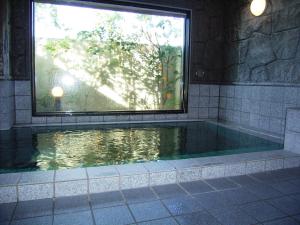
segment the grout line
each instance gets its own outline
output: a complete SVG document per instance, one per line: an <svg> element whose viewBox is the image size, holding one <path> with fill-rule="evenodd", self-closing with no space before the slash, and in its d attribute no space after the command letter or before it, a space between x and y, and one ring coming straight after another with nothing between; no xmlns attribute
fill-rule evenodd
<svg viewBox="0 0 300 225"><path fill-rule="evenodd" d="M148 220L144 221L140 221L139 223L152 222L158 221L159 220L170 219L174 219L176 223L177 224L178 224L174 217L171 215L170 216L158 218Z"/></svg>
<svg viewBox="0 0 300 225"><path fill-rule="evenodd" d="M92 217L93 223L93 225L96 225L96 222L93 210L92 205L90 199L88 199L88 202Z"/></svg>
<svg viewBox="0 0 300 225"><path fill-rule="evenodd" d="M14 219L16 211L17 206L19 203L20 202L16 202L16 203L13 210L11 217L8 222L9 225L11 224Z"/></svg>
<svg viewBox="0 0 300 225"><path fill-rule="evenodd" d="M193 198L195 197L182 186L181 185L180 183L176 184L189 196ZM192 180L191 182L193 182Z"/></svg>
<svg viewBox="0 0 300 225"><path fill-rule="evenodd" d="M266 204L270 205L275 208L279 211L285 215L290 216L295 216L299 214L300 213L292 214L293 215L289 214L288 214L281 209L277 207L277 206L273 204L268 202L269 201L273 199L283 198L283 197L287 198L285 197L291 198L291 197L283 195L284 196L279 196L265 200L264 200ZM292 198L292 200L296 202L296 200Z"/></svg>
<svg viewBox="0 0 300 225"><path fill-rule="evenodd" d="M229 180L235 184L240 186L242 188L246 186L244 185L243 185L235 181L232 177L238 177L236 176L232 176L227 178L229 179ZM240 176L246 176L249 177L247 175L237 175Z"/></svg>
<svg viewBox="0 0 300 225"><path fill-rule="evenodd" d="M120 172L116 166L115 165L111 166L117 171L118 175L118 190L121 191L121 176Z"/></svg>
<svg viewBox="0 0 300 225"><path fill-rule="evenodd" d="M52 219L52 225L54 224L54 214L55 206L55 202L56 202L54 197L53 196L52 203L52 217L51 215Z"/></svg>
<svg viewBox="0 0 300 225"><path fill-rule="evenodd" d="M119 190L120 193L123 201L125 205L127 202L127 200L123 192L123 190Z"/></svg>
<svg viewBox="0 0 300 225"><path fill-rule="evenodd" d="M214 186L208 183L206 179L203 179L202 181L214 190L217 191L221 191L218 189ZM215 178L218 179L220 178Z"/></svg>
<svg viewBox="0 0 300 225"><path fill-rule="evenodd" d="M16 199L18 203L19 201L19 187L20 186L16 185Z"/></svg>
<svg viewBox="0 0 300 225"><path fill-rule="evenodd" d="M134 216L134 215L130 208L128 203L126 201L125 206L128 210L132 217L134 221L134 223L138 223L135 217Z"/></svg>
<svg viewBox="0 0 300 225"><path fill-rule="evenodd" d="M159 199L159 201L162 205L167 211L171 217L174 217L174 216L165 204L162 199ZM176 218L174 218L174 219L175 219ZM177 222L177 221L176 220L176 222Z"/></svg>
<svg viewBox="0 0 300 225"><path fill-rule="evenodd" d="M287 218L292 220L298 224L300 222L292 217L294 216L288 215L287 215L284 213L286 215L278 218L276 218L269 220L264 221L263 223L276 222L277 221L278 222L280 220L287 219ZM296 215L298 215L297 213Z"/></svg>
<svg viewBox="0 0 300 225"><path fill-rule="evenodd" d="M86 168L84 168L87 178L87 198L89 202L90 200L90 191L89 182L89 178L88 173Z"/></svg>
<svg viewBox="0 0 300 225"><path fill-rule="evenodd" d="M56 199L56 190L55 186L56 182L56 170L54 170L54 175L53 188L53 198Z"/></svg>
<svg viewBox="0 0 300 225"><path fill-rule="evenodd" d="M160 200L160 198L158 194L157 194L152 186L149 186L149 189L152 191L156 198L156 200Z"/></svg>

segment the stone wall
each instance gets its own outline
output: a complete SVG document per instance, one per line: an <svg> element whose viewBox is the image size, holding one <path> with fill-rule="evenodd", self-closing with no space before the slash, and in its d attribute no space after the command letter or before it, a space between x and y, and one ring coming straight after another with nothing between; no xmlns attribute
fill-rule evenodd
<svg viewBox="0 0 300 225"><path fill-rule="evenodd" d="M221 85L220 92L219 119L239 124L250 128L272 133L283 137L285 128L285 123L286 113L288 108L300 106L300 5L300 0L268 0L266 10L262 16L255 17L251 14L249 9L250 1L246 0L242 1L235 1L231 0L226 1L225 28L226 37L224 43L224 70L222 83L227 85Z"/></svg>
<svg viewBox="0 0 300 225"><path fill-rule="evenodd" d="M240 82L247 83L276 83L280 84L285 83L295 84L296 83L300 84L300 46L299 42L300 38L300 0L277 0L267 1L267 7L265 12L262 16L254 17L249 10L249 0L240 1L230 0L226 2L226 13L225 18L227 18L225 28L226 35L224 49L224 72L222 81L226 83Z"/></svg>
<svg viewBox="0 0 300 225"><path fill-rule="evenodd" d="M4 1L2 0L0 0L0 79L3 79L4 77L4 73L3 69L4 65L4 54L3 56L4 50L4 31L3 33L4 28L6 25L6 21L4 17L5 17L3 7L4 9Z"/></svg>
<svg viewBox="0 0 300 225"><path fill-rule="evenodd" d="M11 40L11 48L12 70L12 75L15 80L30 80L31 76L31 36L30 28L31 30L30 9L31 4L29 0L10 0L11 4L11 33L13 34Z"/></svg>
<svg viewBox="0 0 300 225"><path fill-rule="evenodd" d="M0 0L0 79L9 79L10 77L10 59L9 55L10 39L10 12L9 1L7 0Z"/></svg>
<svg viewBox="0 0 300 225"><path fill-rule="evenodd" d="M7 129L11 128L14 123L14 90L13 81L9 80L10 78L10 59L9 54L10 38L10 34L9 30L10 26L9 15L9 0L0 0L0 130Z"/></svg>

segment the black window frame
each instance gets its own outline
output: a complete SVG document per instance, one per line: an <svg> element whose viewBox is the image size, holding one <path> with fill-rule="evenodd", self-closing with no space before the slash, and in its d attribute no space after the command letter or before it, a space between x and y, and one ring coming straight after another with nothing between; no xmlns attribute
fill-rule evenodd
<svg viewBox="0 0 300 225"><path fill-rule="evenodd" d="M31 0L30 15L31 29L30 27L31 63L31 73L32 107L32 116L60 116L81 115L85 116L122 115L165 114L182 114L188 112L188 87L190 74L190 58L191 28L191 10L183 8L164 6L153 4L139 3L128 1L91 0L86 1L84 0ZM185 20L184 42L183 53L183 76L181 109L177 110L144 110L108 111L81 111L71 112L67 111L61 112L53 111L55 112L36 112L36 97L35 74L35 28L34 21L35 17L34 10L34 2L43 3L47 3L59 5L81 6L90 8L109 9L116 10L117 7L118 11L145 12L151 12L152 15L182 15Z"/></svg>

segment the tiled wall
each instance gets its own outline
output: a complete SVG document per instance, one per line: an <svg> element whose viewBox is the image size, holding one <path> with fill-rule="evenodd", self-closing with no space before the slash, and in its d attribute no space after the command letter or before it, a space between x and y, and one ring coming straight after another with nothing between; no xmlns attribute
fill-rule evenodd
<svg viewBox="0 0 300 225"><path fill-rule="evenodd" d="M219 85L199 85L193 84L195 85L190 85L189 90L189 95L188 110L189 118L196 119L217 119L218 117L219 94Z"/></svg>
<svg viewBox="0 0 300 225"><path fill-rule="evenodd" d="M2 81L1 96L5 95L7 96L1 97L1 106L8 105L8 107L1 107L1 129L6 129L14 123L18 125L23 124L39 124L46 125L76 123L109 122L144 121L171 120L200 119L218 119L234 123L239 124L245 127L270 133L283 137L285 129L285 124L286 112L288 108L300 107L300 86L274 86L242 85L201 85L191 84L189 88L188 113L184 114L165 114L125 115L95 116L74 116L52 117L32 117L31 92L31 86L30 81L15 81L14 90L13 94L13 82L5 81L6 85ZM8 97L6 93L10 93Z"/></svg>
<svg viewBox="0 0 300 225"><path fill-rule="evenodd" d="M167 120L202 119L218 119L238 124L253 129L275 134L283 137L284 133L286 113L287 108L300 107L300 87L283 86L233 85L203 85L191 84L189 88L188 113L184 114L165 114L125 115L95 116L75 116L53 117L32 117L31 92L31 88L30 81L15 81L15 100L12 93L10 97L4 97L10 101L15 101L15 124L46 124L77 123L103 122L144 121ZM13 114L14 106L10 107L1 107L1 122L6 121L13 123L13 119L8 120L2 120L3 117L8 116L3 111L11 110L11 114Z"/></svg>
<svg viewBox="0 0 300 225"><path fill-rule="evenodd" d="M15 119L16 124L31 123L32 111L31 112L32 107L31 102L31 85L29 81L15 81L15 109L16 121Z"/></svg>
<svg viewBox="0 0 300 225"><path fill-rule="evenodd" d="M287 150L300 154L300 108L296 108L298 109L289 109L287 112L287 114L285 138L284 146L285 150Z"/></svg>
<svg viewBox="0 0 300 225"><path fill-rule="evenodd" d="M219 87L218 85L190 85L189 90L188 113L182 114L161 114L129 115L92 116L83 116L43 117L32 117L31 92L31 85L30 81L15 81L15 97L16 119L16 124L48 124L75 123L105 122L140 121L172 120L199 119L218 119Z"/></svg>
<svg viewBox="0 0 300 225"><path fill-rule="evenodd" d="M300 107L300 86L290 87L292 86L260 86L256 85L252 86L234 85L221 85L220 90L219 119L243 125L243 126L276 134L282 136L284 135L285 121L287 108Z"/></svg>
<svg viewBox="0 0 300 225"><path fill-rule="evenodd" d="M224 69L222 82L229 85L222 85L220 93L219 116L220 119L243 125L250 128L273 133L283 137L285 127L286 109L288 108L300 106L300 76L299 72L300 66L300 1L291 1L273 0L267 1L267 7L264 13L260 16L256 17L251 14L249 8L251 1L245 0L246 1L225 0L224 33L227 35L224 38Z"/></svg>
<svg viewBox="0 0 300 225"><path fill-rule="evenodd" d="M5 80L0 81L0 130L10 129L11 127L14 123L15 112L14 111L14 90L13 81Z"/></svg>

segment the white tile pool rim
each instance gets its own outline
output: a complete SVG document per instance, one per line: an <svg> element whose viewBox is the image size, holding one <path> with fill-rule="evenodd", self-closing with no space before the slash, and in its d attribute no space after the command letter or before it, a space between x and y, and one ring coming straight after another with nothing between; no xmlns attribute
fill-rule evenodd
<svg viewBox="0 0 300 225"><path fill-rule="evenodd" d="M220 156L183 159L177 160L166 160L151 162L107 166L80 168L51 171L41 171L14 173L0 174L0 203L5 203L66 196L85 195L104 192L136 188L185 182L206 179L243 175L286 168L300 167L300 155L284 150L272 150L274 151L259 152Z"/></svg>
<svg viewBox="0 0 300 225"><path fill-rule="evenodd" d="M163 160L150 162L94 167L41 171L10 173L4 174L0 174L0 203L5 203L68 196L82 195L143 187L178 183L206 179L243 175L280 169L298 167L300 166L300 155L282 149L277 150L208 157L193 158L173 160ZM220 123L215 121L209 121L216 124L274 141L280 142L280 138L253 131L229 124ZM185 122L183 121L174 121L177 122Z"/></svg>

